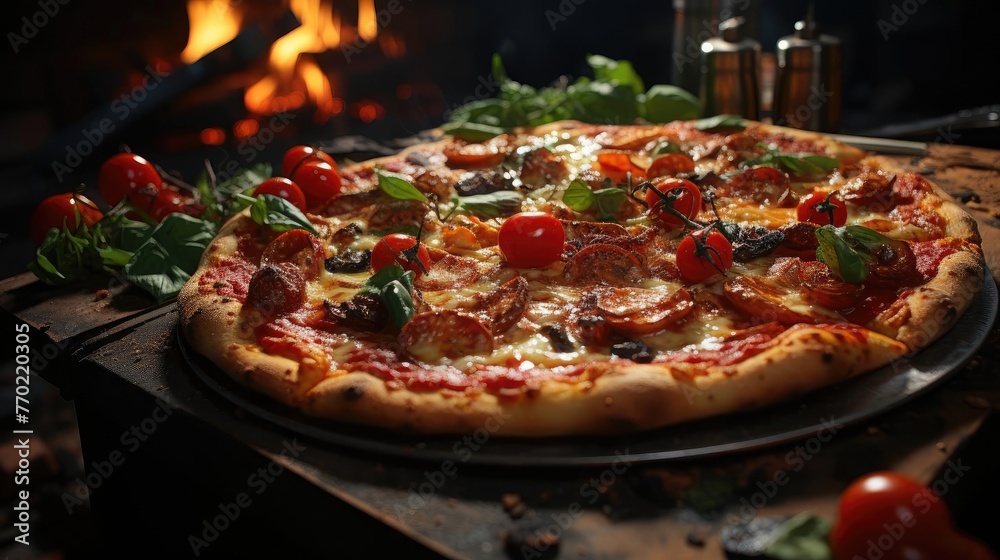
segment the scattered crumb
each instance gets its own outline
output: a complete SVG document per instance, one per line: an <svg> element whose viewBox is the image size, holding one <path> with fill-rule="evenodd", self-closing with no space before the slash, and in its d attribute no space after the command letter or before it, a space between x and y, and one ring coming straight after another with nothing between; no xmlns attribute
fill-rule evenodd
<svg viewBox="0 0 1000 560"><path fill-rule="evenodd" d="M963 398L963 401L969 406L976 409L990 409L992 406L990 402L986 399L982 397L973 395L968 395Z"/></svg>
<svg viewBox="0 0 1000 560"><path fill-rule="evenodd" d="M938 450L943 452L947 451L947 447L945 443L940 441L938 441L935 445L935 446Z"/></svg>
<svg viewBox="0 0 1000 560"><path fill-rule="evenodd" d="M699 529L695 529L688 532L686 536L686 540L687 544L693 547L702 548L705 546L705 536L704 531Z"/></svg>
<svg viewBox="0 0 1000 560"><path fill-rule="evenodd" d="M500 502L505 512L513 519L518 519L524 516L527 511L526 507L522 500L520 495L515 493L506 493L501 496Z"/></svg>
<svg viewBox="0 0 1000 560"><path fill-rule="evenodd" d="M106 289L100 289L95 292L94 301L100 301L107 298L110 292Z"/></svg>

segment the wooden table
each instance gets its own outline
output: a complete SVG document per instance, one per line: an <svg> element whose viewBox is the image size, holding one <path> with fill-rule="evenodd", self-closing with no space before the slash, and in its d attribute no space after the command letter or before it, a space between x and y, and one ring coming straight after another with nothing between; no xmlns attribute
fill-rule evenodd
<svg viewBox="0 0 1000 560"><path fill-rule="evenodd" d="M160 306L104 277L68 291L39 287L28 274L0 281L0 304L11 320L28 322L43 360L38 371L76 402L92 491L91 502L104 520L108 546L129 550L138 547L174 557L207 557L274 552L286 556L371 556L392 548L412 557L495 558L724 558L718 538L720 528L760 515L788 515L808 510L833 518L838 494L858 475L877 469L898 470L926 483L963 473L944 495L966 528L996 540L989 518L973 515L978 496L998 490L993 478L1000 461L993 449L998 434L995 410L1000 400L998 329L965 369L926 396L866 423L764 451L690 462L567 469L495 469L465 464L460 453L451 464L388 459L309 440L246 414L206 388L186 370L175 344L176 312L172 303ZM925 173L961 201L979 221L990 269L1000 271L1000 151L934 144L924 158L892 158L894 164ZM94 292L109 287L111 296L97 301Z"/></svg>

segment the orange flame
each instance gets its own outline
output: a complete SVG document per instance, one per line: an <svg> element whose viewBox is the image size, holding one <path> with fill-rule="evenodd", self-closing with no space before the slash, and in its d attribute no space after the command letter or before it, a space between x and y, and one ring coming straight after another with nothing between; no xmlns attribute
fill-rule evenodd
<svg viewBox="0 0 1000 560"><path fill-rule="evenodd" d="M308 97L317 107L316 119L322 122L341 111L337 107L329 79L314 61L302 55L309 53L320 53L338 47L341 41L341 28L339 14L333 10L331 0L291 0L289 8L300 22L300 26L272 44L269 61L269 74L248 88L245 94L245 104L250 111L259 114L266 114L297 109L303 105Z"/></svg>
<svg viewBox="0 0 1000 560"><path fill-rule="evenodd" d="M377 17L374 0L359 0L358 9L358 33L362 39L369 42L375 39L378 34L378 28Z"/></svg>
<svg viewBox="0 0 1000 560"><path fill-rule="evenodd" d="M183 63L192 63L236 37L242 24L243 14L231 4L229 0L189 0L187 4L190 26L188 43L180 56Z"/></svg>

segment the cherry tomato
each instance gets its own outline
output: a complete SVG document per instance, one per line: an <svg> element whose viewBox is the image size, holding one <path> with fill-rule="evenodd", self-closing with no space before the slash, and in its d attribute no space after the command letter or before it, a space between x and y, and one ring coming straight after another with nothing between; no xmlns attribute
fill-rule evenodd
<svg viewBox="0 0 1000 560"><path fill-rule="evenodd" d="M126 198L131 205L150 216L152 215L154 203L164 189L161 186L150 183L139 187L133 192L128 194ZM125 215L131 219L141 219L136 213L130 211Z"/></svg>
<svg viewBox="0 0 1000 560"><path fill-rule="evenodd" d="M712 227L706 235L705 230L701 230L688 235L682 240L677 249L676 256L676 262L681 278L690 283L697 283L717 274L723 273L732 266L733 249L731 244L722 233Z"/></svg>
<svg viewBox="0 0 1000 560"><path fill-rule="evenodd" d="M651 217L666 229L679 229L684 227L686 223L666 209L667 204L690 220L694 219L700 211L702 206L702 195L697 185L685 179L671 178L666 178L655 181L651 188L647 188L645 195L645 201L650 210Z"/></svg>
<svg viewBox="0 0 1000 560"><path fill-rule="evenodd" d="M880 560L936 559L995 560L996 556L981 543L957 531L953 525L946 504L934 491L903 475L892 472L876 472L864 476L853 482L840 497L837 517L830 531L829 540L834 560L852 560L856 558L880 558Z"/></svg>
<svg viewBox="0 0 1000 560"><path fill-rule="evenodd" d="M565 244L565 230L557 217L541 212L522 212L512 216L505 221L499 230L498 241L501 252L510 265L516 268L542 268L560 259Z"/></svg>
<svg viewBox="0 0 1000 560"><path fill-rule="evenodd" d="M297 184L289 179L282 177L272 177L262 182L254 191L254 196L258 196L264 194L268 194L280 197L288 201L297 208L305 213L306 209L306 199L304 194Z"/></svg>
<svg viewBox="0 0 1000 560"><path fill-rule="evenodd" d="M801 200L797 208L797 217L799 221L825 225L831 224L831 212L833 217L832 225L839 227L845 225L847 218L847 207L836 191L829 193L815 191Z"/></svg>
<svg viewBox="0 0 1000 560"><path fill-rule="evenodd" d="M321 161L308 161L299 165L291 179L303 192L307 208L315 208L324 204L341 192L341 178L336 169L328 163Z"/></svg>
<svg viewBox="0 0 1000 560"><path fill-rule="evenodd" d="M338 169L337 165L334 159L323 151L314 148L310 146L301 145L293 147L286 151L282 159L281 166L282 175L289 177L294 173L299 165L309 161L322 161L328 163L334 170Z"/></svg>
<svg viewBox="0 0 1000 560"><path fill-rule="evenodd" d="M148 212L157 222L160 222L169 215L176 212L183 213L185 208L186 202L185 198L178 192L167 189L163 189L153 199Z"/></svg>
<svg viewBox="0 0 1000 560"><path fill-rule="evenodd" d="M429 254L425 246L421 243L416 252L415 259L411 256L413 247L418 243L417 239L410 235L399 233L384 236L372 249L371 262L372 271L376 272L389 264L396 263L420 277L425 271L430 269L431 263Z"/></svg>
<svg viewBox="0 0 1000 560"><path fill-rule="evenodd" d="M61 229L64 223L69 227L70 231L75 231L80 226L81 222L89 227L103 219L103 214L91 200L81 194L71 193L61 193L44 199L36 209L31 218L29 229L31 239L37 244L41 244L51 228Z"/></svg>
<svg viewBox="0 0 1000 560"><path fill-rule="evenodd" d="M646 171L646 177L651 179L653 178L667 176L675 176L682 173L692 173L694 170L694 162L690 157L684 154L676 153L664 155L656 158Z"/></svg>
<svg viewBox="0 0 1000 560"><path fill-rule="evenodd" d="M645 170L634 163L631 158L631 154L624 152L605 152L597 155L597 159L602 173L616 183L621 183L626 181L626 177L630 172L633 183L641 182L645 177Z"/></svg>
<svg viewBox="0 0 1000 560"><path fill-rule="evenodd" d="M162 182L162 178L154 167L145 159L135 154L129 153L119 153L104 162L99 172L98 183L98 190L103 200L113 207L141 187L152 184L158 189Z"/></svg>

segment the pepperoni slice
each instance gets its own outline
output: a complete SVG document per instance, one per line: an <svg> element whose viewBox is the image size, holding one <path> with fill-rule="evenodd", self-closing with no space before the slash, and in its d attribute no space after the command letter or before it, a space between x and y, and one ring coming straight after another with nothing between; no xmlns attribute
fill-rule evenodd
<svg viewBox="0 0 1000 560"><path fill-rule="evenodd" d="M273 317L289 313L299 308L304 302L306 297L305 286L305 279L299 267L291 263L284 262L276 264L268 264L255 272L249 283L246 304L253 306L265 317Z"/></svg>
<svg viewBox="0 0 1000 560"><path fill-rule="evenodd" d="M797 203L791 190L791 183L789 177L784 173L772 167L758 167L746 170L732 178L728 183L720 188L724 196L735 197L774 207L794 207Z"/></svg>
<svg viewBox="0 0 1000 560"><path fill-rule="evenodd" d="M450 167L457 167L469 169L484 168L493 168L503 162L510 150L509 139L505 136L498 136L484 143L470 143L460 139L455 139L442 150Z"/></svg>
<svg viewBox="0 0 1000 560"><path fill-rule="evenodd" d="M441 258L435 261L426 274L419 276L415 282L415 286L421 290L434 291L449 289L460 289L475 283L481 276L475 260L445 253Z"/></svg>
<svg viewBox="0 0 1000 560"><path fill-rule="evenodd" d="M424 362L435 362L443 358L457 358L473 355L484 355L492 353L494 346L493 335L480 320L455 310L441 310L421 313L412 318L403 328L399 340L403 348L413 357Z"/></svg>
<svg viewBox="0 0 1000 560"><path fill-rule="evenodd" d="M598 300L597 307L611 328L627 334L638 335L654 333L687 315L695 307L692 295L686 289L680 289L672 293L656 290L637 288L613 288L601 294Z"/></svg>
<svg viewBox="0 0 1000 560"><path fill-rule="evenodd" d="M310 280L318 276L322 268L325 256L325 251L317 238L304 230L294 229L282 233L268 244L262 254L260 263L262 268L268 265L276 265L282 263L289 263L297 266L306 280Z"/></svg>
<svg viewBox="0 0 1000 560"><path fill-rule="evenodd" d="M593 244L585 247L574 255L567 264L564 270L564 275L567 280L578 285L605 284L615 286L627 286L637 284L648 275L635 254L618 246L607 244Z"/></svg>
<svg viewBox="0 0 1000 560"><path fill-rule="evenodd" d="M477 295L477 302L471 311L487 325L494 334L502 334L515 324L522 315L529 300L528 282L523 278L518 276L507 281L496 289L484 294Z"/></svg>
<svg viewBox="0 0 1000 560"><path fill-rule="evenodd" d="M737 276L725 282L724 291L726 298L736 307L755 321L766 322L776 321L787 324L829 322L839 322L843 319L835 313L803 302L802 311L794 310L787 305L800 297L799 291L784 287L772 279L747 276Z"/></svg>
<svg viewBox="0 0 1000 560"><path fill-rule="evenodd" d="M808 299L830 309L842 309L854 305L861 295L864 286L847 283L836 277L827 265L818 261L800 262L797 268L797 280Z"/></svg>
<svg viewBox="0 0 1000 560"><path fill-rule="evenodd" d="M522 183L535 187L539 187L551 184L557 184L567 177L569 173L567 166L563 161L561 157L544 148L538 148L525 154L522 165L520 176Z"/></svg>

